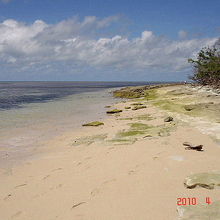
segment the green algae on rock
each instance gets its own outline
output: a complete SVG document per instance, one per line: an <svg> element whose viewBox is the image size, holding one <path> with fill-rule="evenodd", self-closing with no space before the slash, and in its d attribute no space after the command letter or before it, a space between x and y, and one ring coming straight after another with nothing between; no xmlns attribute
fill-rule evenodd
<svg viewBox="0 0 220 220"><path fill-rule="evenodd" d="M125 109L131 109L131 107L130 106L126 106Z"/></svg>
<svg viewBox="0 0 220 220"><path fill-rule="evenodd" d="M105 113L109 114L114 114L122 112L122 110L118 109L112 109L114 110L110 110Z"/></svg>
<svg viewBox="0 0 220 220"><path fill-rule="evenodd" d="M112 139L107 141L107 143L109 143L115 145L130 145L134 144L137 140L137 138L114 138Z"/></svg>
<svg viewBox="0 0 220 220"><path fill-rule="evenodd" d="M145 104L139 102L137 103L133 103L130 105L139 106L143 105Z"/></svg>
<svg viewBox="0 0 220 220"><path fill-rule="evenodd" d="M96 126L96 127L101 125L105 125L104 124L103 122L96 121L95 121L81 125L84 126Z"/></svg>
<svg viewBox="0 0 220 220"><path fill-rule="evenodd" d="M152 128L153 126L147 124L139 123L130 123L129 126L130 124L130 129L133 130L146 130Z"/></svg>
<svg viewBox="0 0 220 220"><path fill-rule="evenodd" d="M116 120L133 120L133 118L129 117L125 117L127 118L119 118Z"/></svg>
<svg viewBox="0 0 220 220"><path fill-rule="evenodd" d="M207 205L202 205L196 204L198 205L179 206L177 207L178 217L179 220L215 220L220 219L220 201L216 201L212 203Z"/></svg>
<svg viewBox="0 0 220 220"><path fill-rule="evenodd" d="M123 131L121 131L117 133L117 137L124 137L135 136L140 135L146 133L144 131L136 130L126 130L128 131L125 130Z"/></svg>
<svg viewBox="0 0 220 220"><path fill-rule="evenodd" d="M93 144L95 142L100 142L104 141L107 137L107 134L97 134L99 135L86 136L75 139L73 144L72 144L73 146L84 145L88 146L89 145Z"/></svg>
<svg viewBox="0 0 220 220"><path fill-rule="evenodd" d="M213 189L220 186L220 173L196 173L198 174L194 174L187 177L186 178L184 182L185 187L191 189L195 188L196 187L202 187L208 189Z"/></svg>
<svg viewBox="0 0 220 220"><path fill-rule="evenodd" d="M132 110L137 110L147 108L146 106L142 105L138 106L140 105L133 107Z"/></svg>
<svg viewBox="0 0 220 220"><path fill-rule="evenodd" d="M152 93L153 89L155 89L168 86L169 85L178 85L173 83L174 84L164 84L150 85L142 86L128 87L117 90L113 92L114 97L125 98L132 99L137 98L146 97L150 99L151 99L151 96L155 96ZM149 91L150 89L151 91L151 92Z"/></svg>

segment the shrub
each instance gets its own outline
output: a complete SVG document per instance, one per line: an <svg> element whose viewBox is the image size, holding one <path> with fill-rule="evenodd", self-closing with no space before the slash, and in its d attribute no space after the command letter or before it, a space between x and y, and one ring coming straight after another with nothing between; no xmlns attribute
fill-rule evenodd
<svg viewBox="0 0 220 220"><path fill-rule="evenodd" d="M194 70L194 74L189 78L196 82L202 85L209 85L213 87L220 87L220 50L214 47L212 48L206 47L208 48L203 48L198 54L196 60L190 59L187 62L192 63Z"/></svg>

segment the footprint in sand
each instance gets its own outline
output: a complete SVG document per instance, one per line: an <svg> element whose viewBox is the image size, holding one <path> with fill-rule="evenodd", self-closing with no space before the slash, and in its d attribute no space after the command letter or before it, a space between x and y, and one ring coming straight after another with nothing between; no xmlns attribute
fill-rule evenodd
<svg viewBox="0 0 220 220"><path fill-rule="evenodd" d="M19 211L17 212L13 215L10 217L13 219L19 217L22 213L22 211Z"/></svg>
<svg viewBox="0 0 220 220"><path fill-rule="evenodd" d="M48 175L46 176L41 180L44 180L50 177L50 175Z"/></svg>
<svg viewBox="0 0 220 220"><path fill-rule="evenodd" d="M141 168L145 166L145 163L140 163L142 164L137 164L134 168L128 171L128 175L132 175L138 172Z"/></svg>
<svg viewBox="0 0 220 220"><path fill-rule="evenodd" d="M111 183L116 181L115 177L114 179L111 179L103 182L99 188L94 188L96 189L92 190L91 195L93 197L103 191L107 184Z"/></svg>
<svg viewBox="0 0 220 220"><path fill-rule="evenodd" d="M28 185L25 183L26 184L21 184L14 187L15 189L21 187Z"/></svg>
<svg viewBox="0 0 220 220"><path fill-rule="evenodd" d="M136 173L135 172L134 170L130 170L128 173L128 175L132 175Z"/></svg>
<svg viewBox="0 0 220 220"><path fill-rule="evenodd" d="M92 189L91 196L93 196L97 195L100 191L100 189L96 188L93 190Z"/></svg>
<svg viewBox="0 0 220 220"><path fill-rule="evenodd" d="M12 195L13 194L8 194L3 200L5 201L9 199Z"/></svg>
<svg viewBox="0 0 220 220"><path fill-rule="evenodd" d="M51 172L62 170L64 168L56 168L58 169L53 169Z"/></svg>
<svg viewBox="0 0 220 220"><path fill-rule="evenodd" d="M93 157L86 157L85 160L88 160L92 158Z"/></svg>

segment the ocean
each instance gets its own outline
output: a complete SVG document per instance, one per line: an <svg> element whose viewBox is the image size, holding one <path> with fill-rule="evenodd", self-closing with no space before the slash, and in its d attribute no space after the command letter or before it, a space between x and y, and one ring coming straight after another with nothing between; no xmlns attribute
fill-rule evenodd
<svg viewBox="0 0 220 220"><path fill-rule="evenodd" d="M16 162L24 159L29 156L33 156L35 149L41 146L43 142L48 140L67 131L79 128L84 123L95 120L101 120L106 117L104 105L110 105L116 102L118 100L112 97L111 91L118 87L152 84L145 82L0 82L0 167L6 164Z"/></svg>

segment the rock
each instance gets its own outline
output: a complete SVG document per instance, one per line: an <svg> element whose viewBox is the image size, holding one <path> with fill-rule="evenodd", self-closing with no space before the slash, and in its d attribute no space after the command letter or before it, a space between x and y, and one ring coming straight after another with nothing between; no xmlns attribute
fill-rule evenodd
<svg viewBox="0 0 220 220"><path fill-rule="evenodd" d="M173 121L173 117L170 116L166 118L165 117L164 122L169 122Z"/></svg>
<svg viewBox="0 0 220 220"><path fill-rule="evenodd" d="M183 145L185 146L189 146L184 149L189 150L203 151L202 147L203 149L203 145L198 145L194 146L190 143L188 142L184 142Z"/></svg>
<svg viewBox="0 0 220 220"><path fill-rule="evenodd" d="M104 123L103 122L95 121L93 122L88 123L81 125L84 126L97 126L104 125Z"/></svg>
<svg viewBox="0 0 220 220"><path fill-rule="evenodd" d="M133 103L130 105L138 106L145 105L142 103Z"/></svg>
<svg viewBox="0 0 220 220"><path fill-rule="evenodd" d="M184 186L187 188L192 189L196 187L202 187L208 189L213 189L217 186L220 186L220 173L197 173L199 174L194 174L187 177L184 182Z"/></svg>
<svg viewBox="0 0 220 220"><path fill-rule="evenodd" d="M114 114L122 112L122 110L116 109L112 109L114 110L110 110L105 113L109 114Z"/></svg>
<svg viewBox="0 0 220 220"><path fill-rule="evenodd" d="M187 111L191 111L195 109L196 108L192 105L187 105L183 107L185 108L184 109Z"/></svg>
<svg viewBox="0 0 220 220"><path fill-rule="evenodd" d="M178 217L179 220L215 220L220 219L220 201L216 201L210 204L204 205L197 204L197 205L179 206L177 207ZM205 199L204 203L206 201Z"/></svg>
<svg viewBox="0 0 220 220"><path fill-rule="evenodd" d="M131 107L130 106L126 106L125 109L131 109Z"/></svg>
<svg viewBox="0 0 220 220"><path fill-rule="evenodd" d="M140 106L136 106L131 109L133 110L137 110L146 108L146 106L142 105Z"/></svg>

